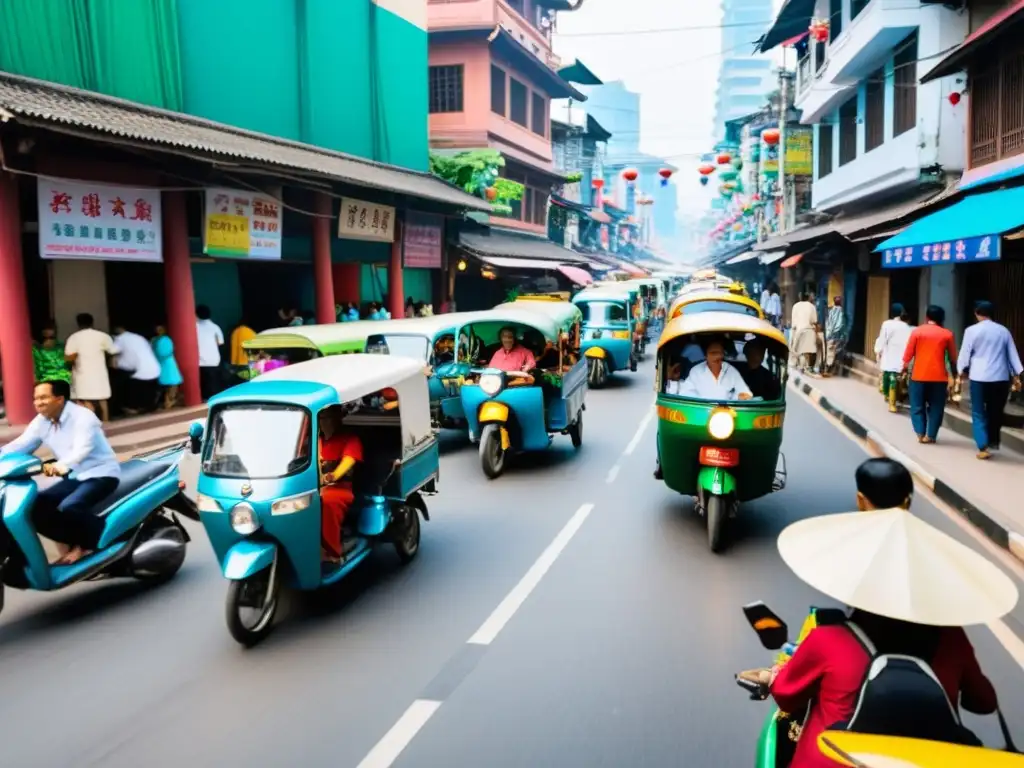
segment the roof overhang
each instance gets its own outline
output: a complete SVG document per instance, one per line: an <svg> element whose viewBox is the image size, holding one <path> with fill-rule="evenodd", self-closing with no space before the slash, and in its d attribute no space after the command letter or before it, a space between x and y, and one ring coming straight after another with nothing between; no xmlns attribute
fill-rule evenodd
<svg viewBox="0 0 1024 768"><path fill-rule="evenodd" d="M806 32L814 13L816 0L786 0L773 24L758 43L757 50L761 52L766 52L781 45L788 43L793 44L797 38Z"/></svg>
<svg viewBox="0 0 1024 768"><path fill-rule="evenodd" d="M516 66L537 86L541 88L552 98L570 98L582 102L587 100L586 96L561 77L503 28L499 26L493 29L488 38L491 48Z"/></svg>
<svg viewBox="0 0 1024 768"><path fill-rule="evenodd" d="M983 52L991 59L992 51L988 46L1004 38L1011 32L1019 36L1022 30L1018 23L1024 20L1024 0L1018 0L995 15L966 38L961 44L942 59L919 80L922 84L962 71Z"/></svg>
<svg viewBox="0 0 1024 768"><path fill-rule="evenodd" d="M603 81L596 76L589 68L577 59L573 64L562 68L558 70L558 75L568 82L589 86L598 86L603 84Z"/></svg>

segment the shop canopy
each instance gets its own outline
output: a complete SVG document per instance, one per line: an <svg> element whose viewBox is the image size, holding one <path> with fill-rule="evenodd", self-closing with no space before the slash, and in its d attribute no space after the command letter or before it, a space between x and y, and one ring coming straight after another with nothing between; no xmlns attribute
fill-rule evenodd
<svg viewBox="0 0 1024 768"><path fill-rule="evenodd" d="M991 44L1011 33L1018 37L1023 29L1017 23L1024 21L1024 0L1017 0L995 15L967 37L962 43L949 53L921 78L919 82L924 83L962 71L972 61L980 56L992 57Z"/></svg>
<svg viewBox="0 0 1024 768"><path fill-rule="evenodd" d="M767 32L757 44L757 51L766 52L781 45L793 44L803 36L807 31L815 10L816 0L786 0L774 22Z"/></svg>
<svg viewBox="0 0 1024 768"><path fill-rule="evenodd" d="M593 282L593 277L585 270L580 267L566 265L562 265L557 268L561 273L576 285L586 286Z"/></svg>
<svg viewBox="0 0 1024 768"><path fill-rule="evenodd" d="M760 255L755 251L747 251L731 258L725 262L725 265L732 265L755 259Z"/></svg>
<svg viewBox="0 0 1024 768"><path fill-rule="evenodd" d="M883 267L917 267L935 264L992 261L1000 258L1001 235L1024 227L1024 186L973 195L931 215L921 218L897 235L882 242L875 250L883 254Z"/></svg>
<svg viewBox="0 0 1024 768"><path fill-rule="evenodd" d="M497 266L503 266L494 262L494 258L511 258L517 260L529 260L547 263L549 269L556 269L560 263L577 263L582 264L586 261L576 252L561 246L545 238L498 233L492 230L487 232L462 232L459 236L459 246L471 254Z"/></svg>
<svg viewBox="0 0 1024 768"><path fill-rule="evenodd" d="M790 268L799 264L805 254L801 253L790 257L786 259L780 264L780 268L785 269Z"/></svg>

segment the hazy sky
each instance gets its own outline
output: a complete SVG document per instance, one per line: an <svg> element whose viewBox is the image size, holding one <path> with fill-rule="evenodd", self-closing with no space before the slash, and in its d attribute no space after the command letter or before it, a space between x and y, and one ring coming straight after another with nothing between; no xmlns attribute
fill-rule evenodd
<svg viewBox="0 0 1024 768"><path fill-rule="evenodd" d="M695 214L706 208L712 190L698 186L698 154L711 150L715 100L721 43L721 15L720 0L586 0L580 11L559 13L555 48L566 64L579 57L603 81L624 80L628 88L641 94L641 149L662 156L680 168L675 180L679 189L680 210ZM775 0L776 9L783 0Z"/></svg>

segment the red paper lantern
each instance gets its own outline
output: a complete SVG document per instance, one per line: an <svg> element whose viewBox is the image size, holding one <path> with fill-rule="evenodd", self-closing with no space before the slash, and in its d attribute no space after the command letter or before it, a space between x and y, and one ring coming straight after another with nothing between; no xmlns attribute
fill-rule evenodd
<svg viewBox="0 0 1024 768"><path fill-rule="evenodd" d="M599 189L603 188L604 184L604 179L597 178L592 180L592 185L595 189Z"/></svg>
<svg viewBox="0 0 1024 768"><path fill-rule="evenodd" d="M704 176L707 176L715 172L716 169L714 165L708 164L702 164L698 169L699 173Z"/></svg>
<svg viewBox="0 0 1024 768"><path fill-rule="evenodd" d="M672 170L668 168L661 168L658 172L661 177L666 180L670 178L673 174Z"/></svg>
<svg viewBox="0 0 1024 768"><path fill-rule="evenodd" d="M725 165L731 163L731 155L723 152L717 156L717 161L719 165Z"/></svg>
<svg viewBox="0 0 1024 768"><path fill-rule="evenodd" d="M623 170L622 175L627 181L632 182L636 180L638 176L638 170L631 168Z"/></svg>
<svg viewBox="0 0 1024 768"><path fill-rule="evenodd" d="M960 102L962 97L961 93L954 91L949 94L948 99L952 106L957 106Z"/></svg>
<svg viewBox="0 0 1024 768"><path fill-rule="evenodd" d="M775 146L780 140L780 130L775 128L770 128L762 132L762 137L765 143L770 146Z"/></svg>

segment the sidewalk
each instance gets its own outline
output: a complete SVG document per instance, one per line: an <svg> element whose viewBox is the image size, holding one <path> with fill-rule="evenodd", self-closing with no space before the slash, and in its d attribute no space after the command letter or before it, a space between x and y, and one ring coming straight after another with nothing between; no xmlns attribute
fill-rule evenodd
<svg viewBox="0 0 1024 768"><path fill-rule="evenodd" d="M817 405L840 421L843 427L882 453L902 462L912 471L917 479L981 530L995 543L1024 561L1024 510L1020 502L1021 474L1024 470L1024 454L1009 448L1005 439L1003 449L986 462L976 459L977 448L971 439L958 431L962 426L948 412L936 444L924 445L918 443L905 408L898 414L891 414L877 389L853 378L825 378L798 373L791 375L791 384L809 396Z"/></svg>
<svg viewBox="0 0 1024 768"><path fill-rule="evenodd" d="M138 453L157 449L178 441L186 437L191 422L206 419L206 405L187 408L177 408L170 411L160 411L147 415L116 420L104 425L104 430L116 454L122 459ZM0 445L6 444L22 433L24 427L12 427L0 424Z"/></svg>

